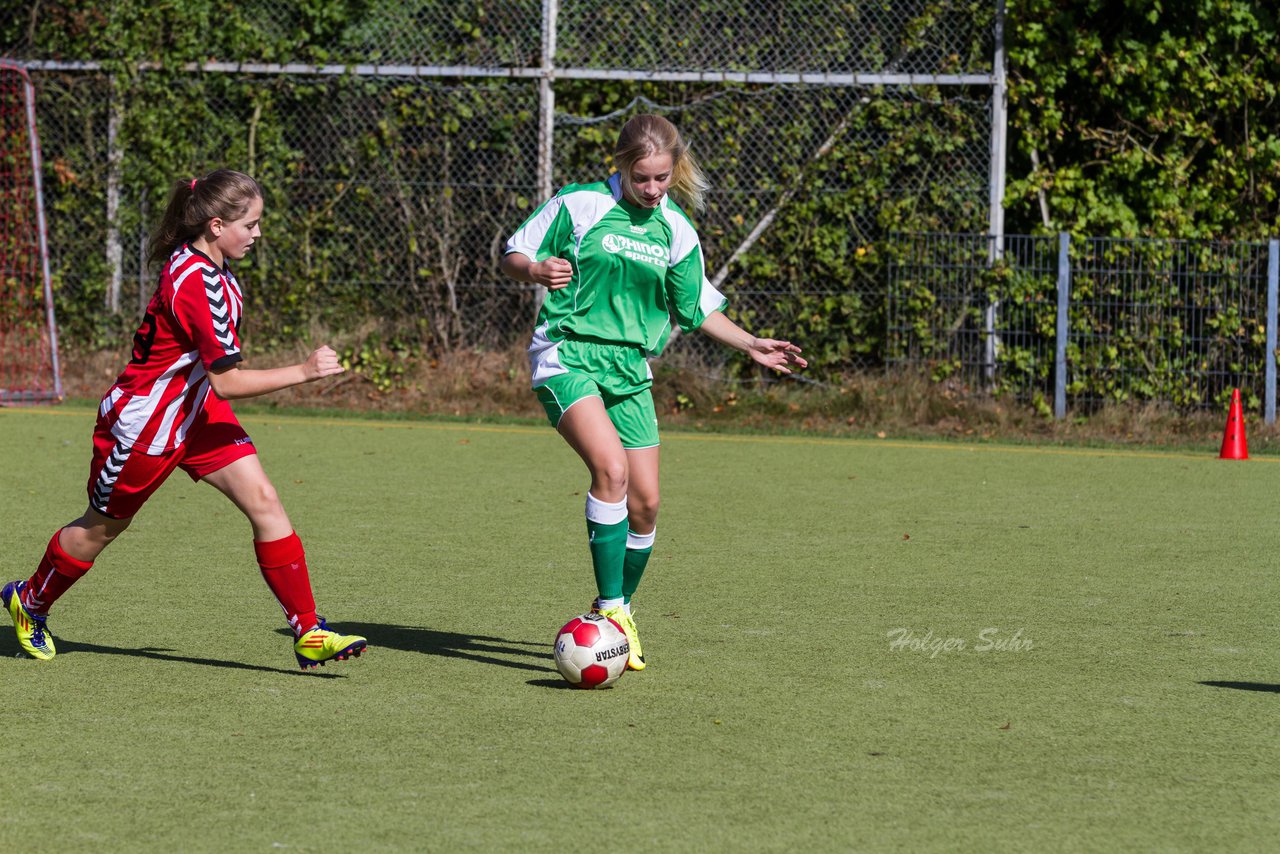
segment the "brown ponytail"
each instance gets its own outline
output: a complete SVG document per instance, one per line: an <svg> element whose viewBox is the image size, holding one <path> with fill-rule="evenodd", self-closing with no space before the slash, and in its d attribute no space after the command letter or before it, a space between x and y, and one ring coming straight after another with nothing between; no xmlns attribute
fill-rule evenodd
<svg viewBox="0 0 1280 854"><path fill-rule="evenodd" d="M148 260L153 264L163 262L182 244L199 236L209 221L215 218L233 220L245 215L253 199L264 197L260 185L251 177L243 173L227 169L219 169L202 178L179 180L174 183L163 217L150 236Z"/></svg>

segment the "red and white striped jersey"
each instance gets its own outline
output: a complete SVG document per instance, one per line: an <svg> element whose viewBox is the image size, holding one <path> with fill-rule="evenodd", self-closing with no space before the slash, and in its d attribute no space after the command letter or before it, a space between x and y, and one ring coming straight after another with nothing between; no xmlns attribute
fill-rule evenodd
<svg viewBox="0 0 1280 854"><path fill-rule="evenodd" d="M102 400L98 413L122 445L152 455L165 453L181 445L196 418L203 410L230 406L211 392L207 372L231 366L242 359L238 334L244 299L240 285L228 267L219 268L206 256L185 243L175 251L161 272L159 283L135 337L131 361Z"/></svg>

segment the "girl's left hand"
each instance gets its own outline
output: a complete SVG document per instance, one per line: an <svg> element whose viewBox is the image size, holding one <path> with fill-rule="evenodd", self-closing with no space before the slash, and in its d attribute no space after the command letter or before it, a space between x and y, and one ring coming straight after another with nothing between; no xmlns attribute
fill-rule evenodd
<svg viewBox="0 0 1280 854"><path fill-rule="evenodd" d="M759 364L783 374L792 373L792 368L801 369L807 367L807 361L800 356L801 348L787 341L763 338L755 338L747 350L752 359Z"/></svg>

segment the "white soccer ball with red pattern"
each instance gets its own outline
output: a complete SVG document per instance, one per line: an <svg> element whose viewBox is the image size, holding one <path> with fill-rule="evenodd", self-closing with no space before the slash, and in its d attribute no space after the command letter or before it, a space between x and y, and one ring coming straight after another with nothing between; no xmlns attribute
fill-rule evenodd
<svg viewBox="0 0 1280 854"><path fill-rule="evenodd" d="M557 668L566 681L579 689L609 687L625 673L629 652L629 643L621 627L611 619L594 612L574 617L558 631L554 645L554 657Z"/></svg>

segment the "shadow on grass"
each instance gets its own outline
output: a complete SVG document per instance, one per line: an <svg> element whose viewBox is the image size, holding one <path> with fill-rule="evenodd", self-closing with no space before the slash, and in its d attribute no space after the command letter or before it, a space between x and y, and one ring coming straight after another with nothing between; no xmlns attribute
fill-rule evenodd
<svg viewBox="0 0 1280 854"><path fill-rule="evenodd" d="M528 671L556 673L554 667L500 657L511 656L537 659L542 662L550 661L550 645L545 643L533 643L486 636L473 635L435 630L423 627L342 621L341 632L361 635L367 639L371 650L381 647L444 657L462 659ZM283 634L289 634L288 630L279 630Z"/></svg>
<svg viewBox="0 0 1280 854"><path fill-rule="evenodd" d="M123 648L73 641L61 636L55 637L58 656L77 653L87 653L145 658L154 660L280 674L292 676L327 678L346 678L343 674L283 669L251 664L229 660L219 660L171 654L172 650L163 648ZM11 654L6 646L5 652L0 654Z"/></svg>
<svg viewBox="0 0 1280 854"><path fill-rule="evenodd" d="M562 679L559 678L555 679L532 679L526 683L531 686L554 689L564 689L576 691L583 690L593 690L591 689L581 689L573 685ZM612 690L612 686L604 689L593 689L596 690Z"/></svg>
<svg viewBox="0 0 1280 854"><path fill-rule="evenodd" d="M1269 693L1280 693L1280 684L1250 682L1234 681L1201 681L1200 684L1212 687Z"/></svg>

